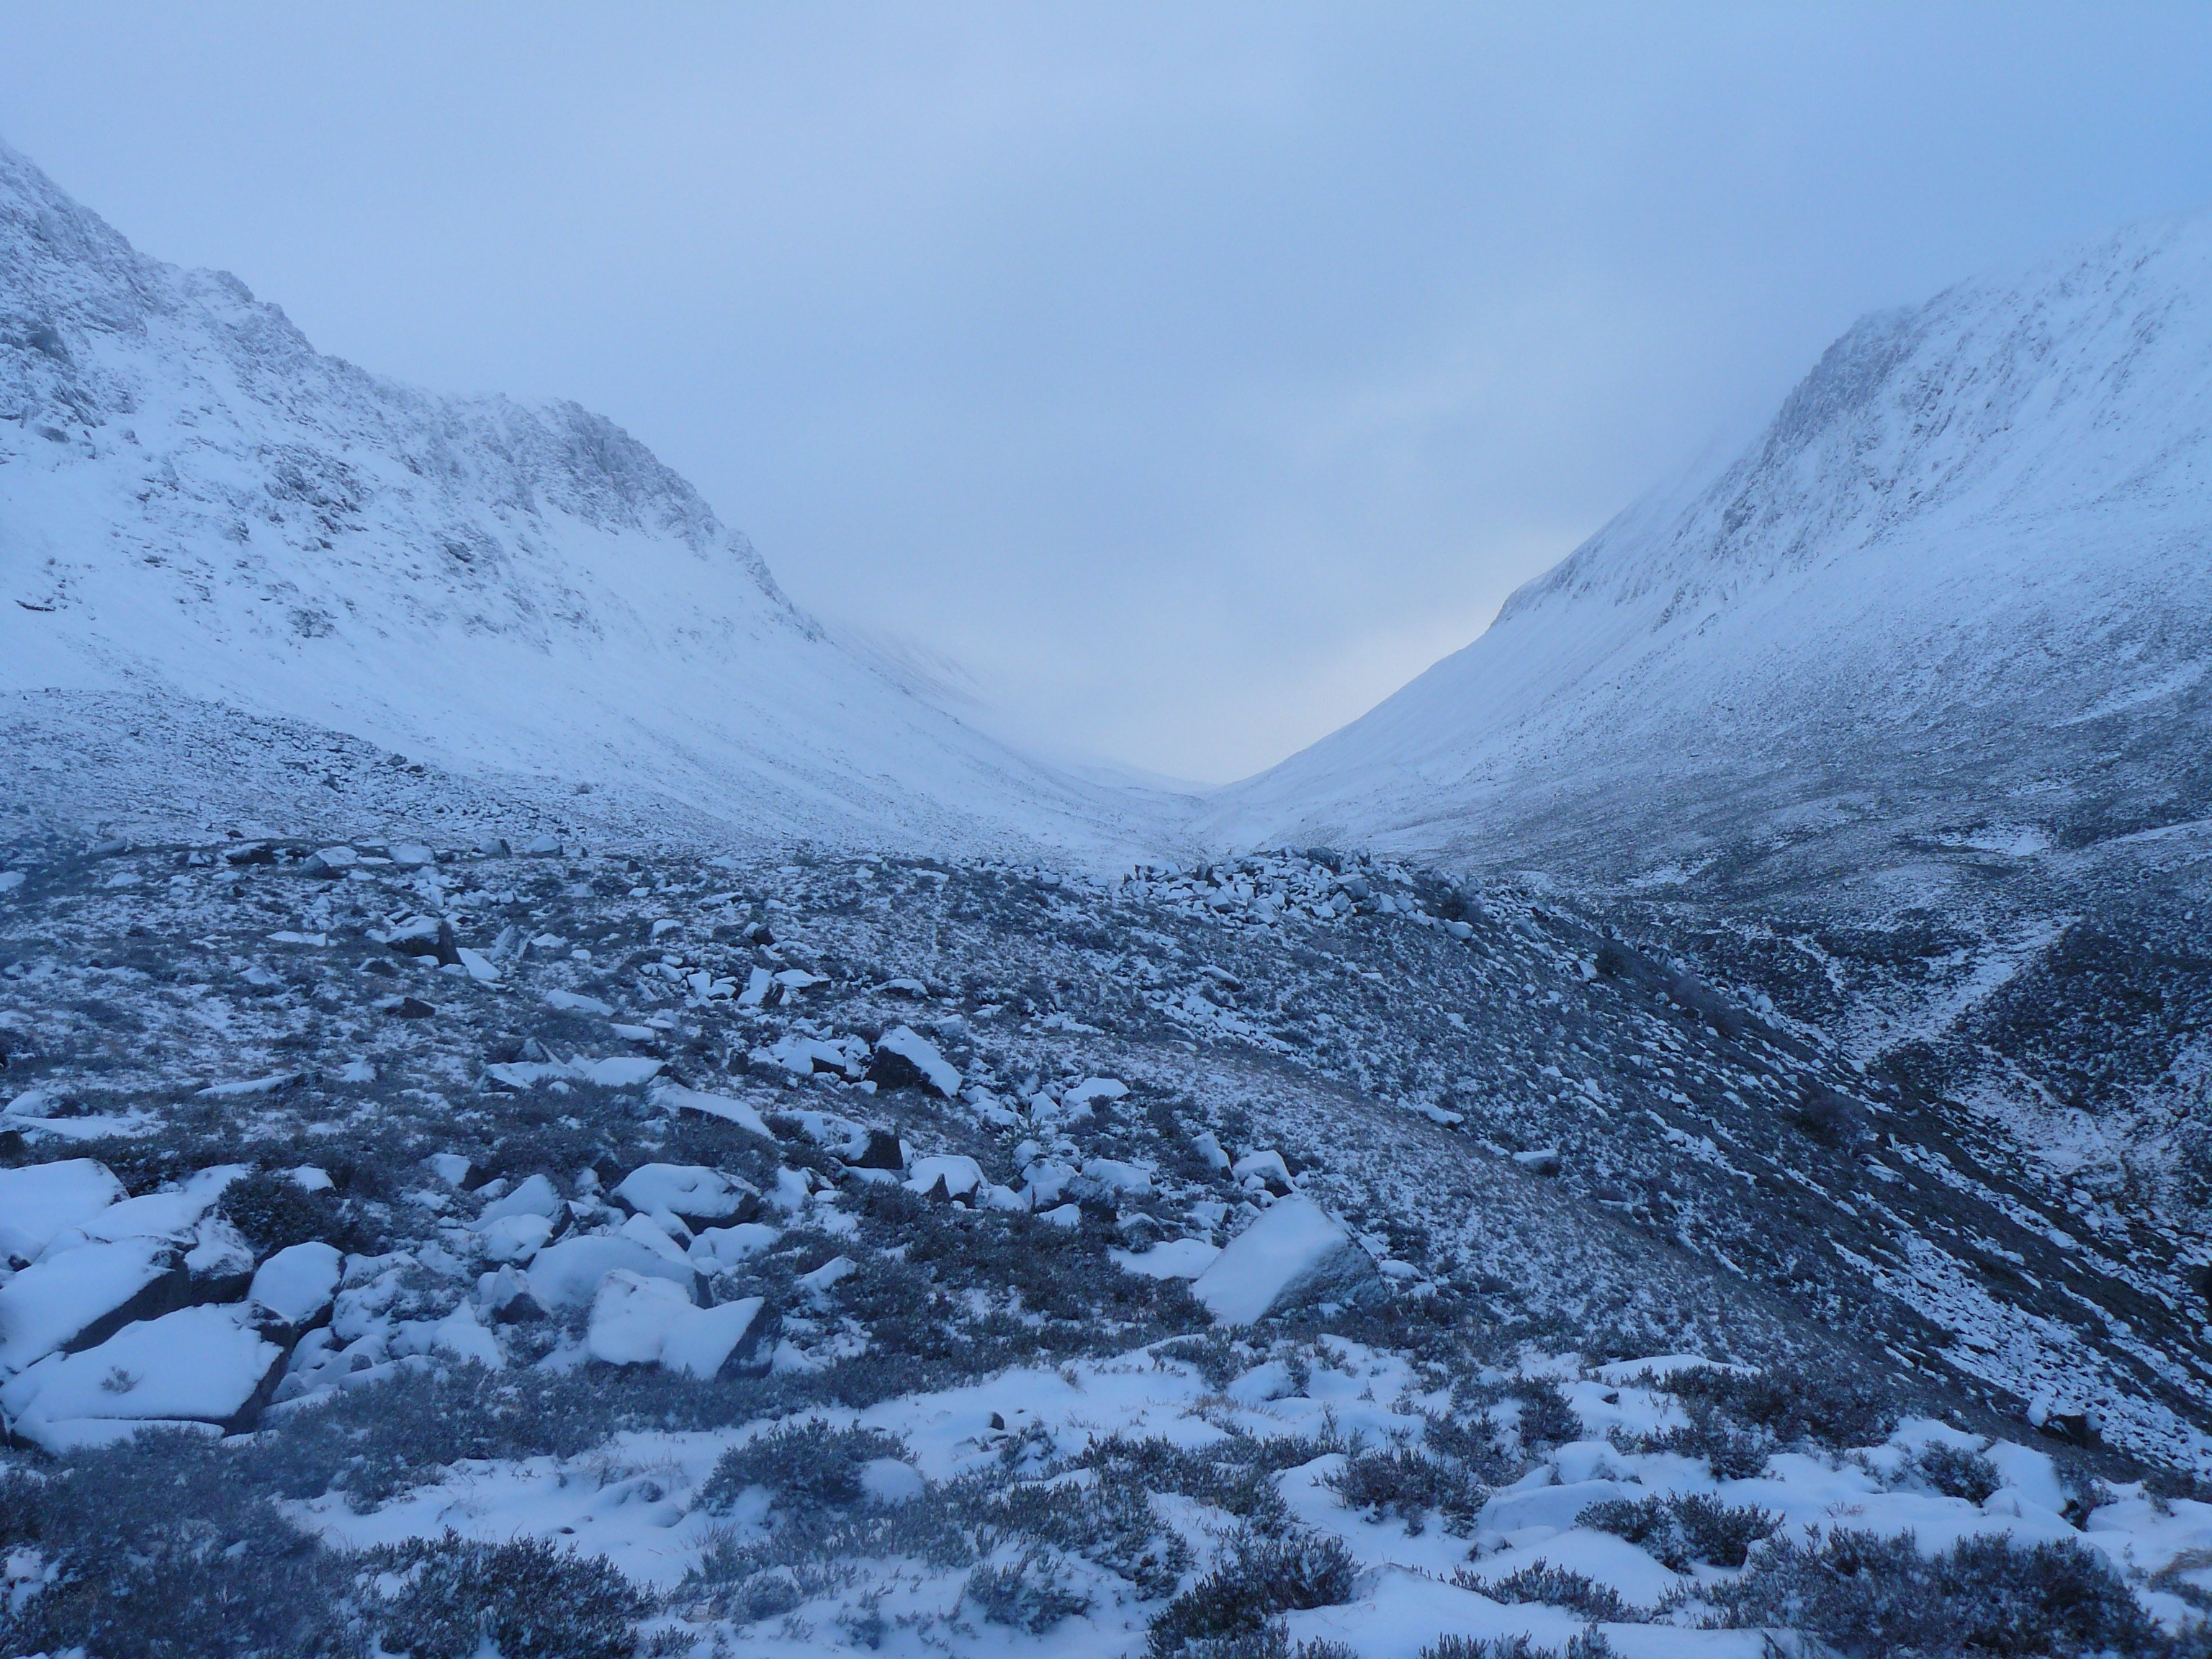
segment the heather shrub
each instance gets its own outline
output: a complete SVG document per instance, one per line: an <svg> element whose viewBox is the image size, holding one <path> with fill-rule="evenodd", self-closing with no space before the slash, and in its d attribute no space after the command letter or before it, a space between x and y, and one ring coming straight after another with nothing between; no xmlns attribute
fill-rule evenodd
<svg viewBox="0 0 2212 1659"><path fill-rule="evenodd" d="M835 1429L817 1419L777 1427L724 1453L699 1492L696 1506L711 1513L726 1513L743 1492L756 1486L768 1488L779 1509L800 1510L840 1507L859 1503L863 1495L863 1466L876 1459L903 1459L907 1449L899 1437L880 1431L854 1427Z"/></svg>
<svg viewBox="0 0 2212 1659"><path fill-rule="evenodd" d="M365 1562L372 1570L399 1577L399 1589L374 1608L380 1647L416 1659L473 1659L489 1647L506 1659L627 1659L636 1649L635 1623L651 1612L653 1604L603 1557L587 1557L530 1538L495 1544L467 1540L449 1532L439 1540L414 1540L367 1553Z"/></svg>
<svg viewBox="0 0 2212 1659"><path fill-rule="evenodd" d="M1754 1507L1728 1505L1711 1494L1656 1496L1638 1500L1607 1499L1584 1508L1575 1524L1613 1534L1643 1548L1671 1570L1681 1572L1698 1561L1730 1568L1743 1566L1751 1546L1770 1536L1779 1525L1778 1517Z"/></svg>
<svg viewBox="0 0 2212 1659"><path fill-rule="evenodd" d="M1638 1616L1611 1586L1600 1583L1577 1571L1554 1566L1541 1559L1501 1578L1484 1581L1462 1568L1453 1582L1499 1601L1564 1607L1592 1620L1626 1621Z"/></svg>
<svg viewBox="0 0 2212 1659"><path fill-rule="evenodd" d="M1758 1552L1744 1577L1707 1592L1729 1627L1784 1626L1802 1630L1855 1659L1934 1659L1942 1655L2050 1656L2054 1659L2161 1652L2166 1641L2129 1589L2100 1555L2070 1540L2021 1547L2003 1534L1968 1538L1933 1557L1922 1554L1913 1537L1839 1530L1808 1541L1781 1538Z"/></svg>
<svg viewBox="0 0 2212 1659"><path fill-rule="evenodd" d="M1407 1447L1358 1453L1348 1458L1343 1469L1324 1482L1348 1507L1372 1517L1395 1516L1405 1522L1410 1532L1419 1533L1431 1511L1443 1515L1448 1527L1468 1527L1490 1494L1465 1468L1440 1462Z"/></svg>
<svg viewBox="0 0 2212 1659"><path fill-rule="evenodd" d="M1227 1559L1157 1614L1148 1628L1148 1651L1153 1659L1172 1659L1191 1647L1218 1659L1216 1644L1257 1637L1280 1612L1344 1603L1350 1596L1355 1570L1351 1553L1340 1539L1303 1534L1268 1537L1247 1531L1237 1536Z"/></svg>
<svg viewBox="0 0 2212 1659"><path fill-rule="evenodd" d="M969 1574L963 1595L987 1621L1042 1635L1068 1617L1084 1614L1092 1605L1091 1598L1066 1587L1061 1565L1048 1554L1031 1550L1010 1565L977 1567Z"/></svg>

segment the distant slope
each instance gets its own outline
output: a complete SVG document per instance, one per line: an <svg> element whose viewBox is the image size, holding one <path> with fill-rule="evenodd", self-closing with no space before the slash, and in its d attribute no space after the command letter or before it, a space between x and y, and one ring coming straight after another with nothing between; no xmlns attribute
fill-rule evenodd
<svg viewBox="0 0 2212 1659"><path fill-rule="evenodd" d="M1103 854L1161 845L1178 803L1076 781L1018 756L875 671L792 606L744 538L726 529L693 489L617 426L574 404L432 397L318 354L286 318L227 274L181 270L143 256L15 153L0 147L0 691L173 696L324 726L468 772L659 797L740 834L903 847L1043 848Z"/></svg>
<svg viewBox="0 0 2212 1659"><path fill-rule="evenodd" d="M1467 861L1627 875L1740 843L1866 820L1977 831L1996 823L2033 840L2075 846L2206 815L2207 655L2212 614L2212 224L2199 219L2122 230L2008 278L1969 282L1915 309L1867 318L1834 344L1753 447L1685 494L1632 509L1508 603L1490 630L1356 722L1215 800L1207 824L1217 838L1243 843L1343 838Z"/></svg>

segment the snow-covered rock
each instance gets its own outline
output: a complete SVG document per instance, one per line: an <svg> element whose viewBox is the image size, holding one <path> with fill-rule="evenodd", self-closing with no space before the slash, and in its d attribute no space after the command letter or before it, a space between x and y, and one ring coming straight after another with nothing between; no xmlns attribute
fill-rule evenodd
<svg viewBox="0 0 2212 1659"><path fill-rule="evenodd" d="M294 1244L273 1254L255 1270L248 1291L248 1300L270 1312L281 1324L299 1331L317 1320L330 1308L342 1273L343 1256L334 1246L318 1241Z"/></svg>
<svg viewBox="0 0 2212 1659"><path fill-rule="evenodd" d="M1236 1237L1192 1283L1193 1294L1224 1324L1244 1325L1294 1307L1324 1302L1350 1304L1376 1299L1382 1285L1372 1260L1343 1226L1310 1200L1295 1195L1274 1204Z"/></svg>
<svg viewBox="0 0 2212 1659"><path fill-rule="evenodd" d="M89 1221L97 1212L127 1198L127 1191L106 1167L93 1159L77 1158L0 1170L0 1258L27 1262L36 1259L55 1236L66 1228Z"/></svg>
<svg viewBox="0 0 2212 1659"><path fill-rule="evenodd" d="M195 1306L126 1326L106 1341L76 1353L48 1355L0 1389L0 1405L15 1432L52 1451L122 1438L146 1421L196 1421L234 1431L248 1425L276 1381L284 1352L262 1336L238 1307Z"/></svg>
<svg viewBox="0 0 2212 1659"><path fill-rule="evenodd" d="M970 1198L984 1183L983 1171L975 1158L957 1154L926 1156L913 1159L906 1184L909 1189L927 1195L941 1188L947 1198Z"/></svg>
<svg viewBox="0 0 2212 1659"><path fill-rule="evenodd" d="M174 1246L158 1238L131 1237L114 1242L86 1243L25 1268L0 1288L0 1373L21 1370L57 1350L94 1344L128 1322L165 1312L183 1298L187 1273Z"/></svg>
<svg viewBox="0 0 2212 1659"><path fill-rule="evenodd" d="M1117 1249L1111 1252L1112 1259L1127 1271L1157 1279L1197 1279L1221 1256L1221 1249L1200 1239L1185 1238L1164 1242L1141 1254Z"/></svg>
<svg viewBox="0 0 2212 1659"><path fill-rule="evenodd" d="M675 1216L691 1229L747 1218L746 1212L758 1208L759 1193L748 1183L723 1172L702 1166L648 1163L634 1170L612 1189L611 1197L647 1216L663 1212Z"/></svg>
<svg viewBox="0 0 2212 1659"><path fill-rule="evenodd" d="M605 1276L592 1301L586 1343L592 1357L613 1364L658 1364L701 1378L741 1374L752 1368L764 1329L763 1298L750 1297L712 1308L696 1308L684 1292L665 1279L617 1269ZM765 1353L757 1356L758 1369L766 1370Z"/></svg>
<svg viewBox="0 0 2212 1659"><path fill-rule="evenodd" d="M694 1287L696 1274L679 1250L673 1255L637 1238L619 1234L598 1234L568 1237L541 1249L530 1263L527 1278L536 1299L548 1310L589 1305L606 1274L617 1271L671 1281L689 1298Z"/></svg>
<svg viewBox="0 0 2212 1659"><path fill-rule="evenodd" d="M773 1245L781 1236L781 1229L753 1221L729 1227L703 1229L696 1236L687 1252L688 1260L703 1273L737 1268Z"/></svg>
<svg viewBox="0 0 2212 1659"><path fill-rule="evenodd" d="M774 1138L770 1129L756 1109L732 1097L690 1088L658 1078L648 1086L647 1101L659 1109L673 1112L690 1111L735 1124L764 1138Z"/></svg>
<svg viewBox="0 0 2212 1659"><path fill-rule="evenodd" d="M884 1088L922 1087L948 1100L958 1095L963 1077L957 1069L950 1064L934 1043L907 1026L902 1024L884 1033L875 1044L873 1055L866 1069L866 1077Z"/></svg>
<svg viewBox="0 0 2212 1659"><path fill-rule="evenodd" d="M526 1215L552 1218L563 1213L566 1204L548 1178L543 1174L532 1174L507 1193L487 1203L478 1217L477 1224L480 1228L506 1218Z"/></svg>

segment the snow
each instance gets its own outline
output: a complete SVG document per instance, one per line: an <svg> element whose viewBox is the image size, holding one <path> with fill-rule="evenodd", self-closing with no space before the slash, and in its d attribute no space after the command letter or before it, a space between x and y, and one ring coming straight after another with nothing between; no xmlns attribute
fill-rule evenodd
<svg viewBox="0 0 2212 1659"><path fill-rule="evenodd" d="M16 1432L52 1450L97 1441L111 1431L86 1425L181 1419L234 1425L243 1419L283 1356L281 1350L261 1337L233 1308L199 1305L129 1325L106 1341L77 1353L49 1355L0 1389L0 1402Z"/></svg>
<svg viewBox="0 0 2212 1659"><path fill-rule="evenodd" d="M1376 1274L1372 1263L1344 1227L1310 1199L1294 1196L1274 1204L1228 1244L1218 1258L1192 1282L1193 1293L1224 1324L1247 1325L1299 1301L1352 1300Z"/></svg>
<svg viewBox="0 0 2212 1659"><path fill-rule="evenodd" d="M559 1011L589 1013L605 1017L613 1014L612 1006L599 998L562 989L554 989L547 992L544 1000L547 1005Z"/></svg>

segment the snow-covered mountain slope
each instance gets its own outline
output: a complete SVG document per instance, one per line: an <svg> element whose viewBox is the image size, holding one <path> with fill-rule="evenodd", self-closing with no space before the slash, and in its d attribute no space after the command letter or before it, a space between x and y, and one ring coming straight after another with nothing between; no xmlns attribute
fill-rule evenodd
<svg viewBox="0 0 2212 1659"><path fill-rule="evenodd" d="M1488 632L1351 726L1218 799L1210 827L1233 842L1342 838L1479 861L1628 875L1736 843L1872 818L2075 847L2202 816L2205 649L2212 615L2212 220L2130 228L2011 276L1967 283L1915 309L1867 318L1835 343L1753 447L1716 475L1626 513L1553 571L1516 593Z"/></svg>
<svg viewBox="0 0 2212 1659"><path fill-rule="evenodd" d="M143 255L15 153L0 146L0 688L10 691L150 695L321 726L463 771L659 798L738 832L901 847L1050 845L1079 854L1158 845L1172 803L1068 778L1015 755L864 663L790 604L745 538L725 528L695 490L623 430L574 404L432 397L318 353L283 314L226 273L179 270Z"/></svg>

